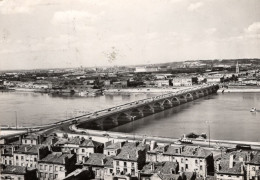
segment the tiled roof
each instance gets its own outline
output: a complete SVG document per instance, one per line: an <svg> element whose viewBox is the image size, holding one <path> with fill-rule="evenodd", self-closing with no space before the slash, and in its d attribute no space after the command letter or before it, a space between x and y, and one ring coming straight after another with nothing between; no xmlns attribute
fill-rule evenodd
<svg viewBox="0 0 260 180"><path fill-rule="evenodd" d="M159 172L163 174L172 174L172 170L174 170L178 167L178 163L177 162L173 162L168 161L164 162L151 162L145 165L142 170L141 172L146 174L157 173ZM177 173L176 171L175 173Z"/></svg>
<svg viewBox="0 0 260 180"><path fill-rule="evenodd" d="M64 161L67 156L69 160L71 158L73 157L73 154L67 154L58 152L56 153L53 152L52 154L48 154L47 156L40 160L39 159L39 163L41 162L48 163L59 164L63 164L64 166L65 162L66 161Z"/></svg>
<svg viewBox="0 0 260 180"><path fill-rule="evenodd" d="M137 152L140 151L144 151L146 147L141 144L129 142L126 142L123 147L122 147L120 152L114 159L122 160L137 161L138 157Z"/></svg>
<svg viewBox="0 0 260 180"><path fill-rule="evenodd" d="M86 165L95 166L101 166L112 167L113 165L113 159L112 157L108 157L105 155L101 153L92 153L84 164Z"/></svg>
<svg viewBox="0 0 260 180"><path fill-rule="evenodd" d="M33 133L31 134L29 134L23 137L23 139L37 139L39 135L40 136L41 135Z"/></svg>
<svg viewBox="0 0 260 180"><path fill-rule="evenodd" d="M260 165L260 152L256 152L252 154L252 159L248 162L249 164Z"/></svg>
<svg viewBox="0 0 260 180"><path fill-rule="evenodd" d="M240 161L241 158L243 158L243 161L246 161L247 157L246 159L248 152L249 151L231 151L233 152L226 153L222 153L222 155L220 155L217 157L214 158L217 159L228 160L230 159L230 155L233 155L234 161Z"/></svg>
<svg viewBox="0 0 260 180"><path fill-rule="evenodd" d="M158 145L157 147L152 150L148 151L148 153L164 153L166 150L167 152L167 150L169 147L169 145L162 146Z"/></svg>
<svg viewBox="0 0 260 180"><path fill-rule="evenodd" d="M110 145L109 145L103 149L120 149L121 147L121 143L125 143L123 142L117 142L115 143L114 143Z"/></svg>
<svg viewBox="0 0 260 180"><path fill-rule="evenodd" d="M3 148L5 152L3 154L1 150L1 156L12 156L13 155L12 152L12 148L10 147L5 147ZM2 148L1 147L1 149L2 149Z"/></svg>
<svg viewBox="0 0 260 180"><path fill-rule="evenodd" d="M229 161L225 160L221 160L220 163L220 168L218 172L216 173L223 174L231 174L240 175L244 173L241 171L242 169L243 162L234 161L233 166L231 169L229 166Z"/></svg>
<svg viewBox="0 0 260 180"><path fill-rule="evenodd" d="M194 157L205 158L209 156L209 155L213 153L212 152L201 147L187 146L169 146L169 147L165 153L163 154L169 155L173 155L187 157ZM181 148L182 150L182 151L180 154L180 150L177 154L175 150L178 148Z"/></svg>
<svg viewBox="0 0 260 180"><path fill-rule="evenodd" d="M17 174L22 175L26 174L26 167L20 166L13 166L9 165L11 166L6 166L1 173L4 174Z"/></svg>
<svg viewBox="0 0 260 180"><path fill-rule="evenodd" d="M14 151L14 153L23 154L38 154L38 149L42 147L44 147L44 145L20 145L18 149Z"/></svg>
<svg viewBox="0 0 260 180"><path fill-rule="evenodd" d="M51 145L53 144L51 143L56 144L54 143L58 142L59 138L54 136L48 136L42 143L42 144Z"/></svg>
<svg viewBox="0 0 260 180"><path fill-rule="evenodd" d="M78 145L82 147L96 147L100 145L101 145L103 144L98 142L91 140L93 139L86 139L78 137L73 137L75 138L63 139L65 138L60 138L56 144L57 145L69 144Z"/></svg>

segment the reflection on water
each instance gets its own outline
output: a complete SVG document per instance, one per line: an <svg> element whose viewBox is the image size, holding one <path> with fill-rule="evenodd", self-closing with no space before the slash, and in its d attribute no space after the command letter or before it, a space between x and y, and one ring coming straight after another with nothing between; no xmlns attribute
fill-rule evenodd
<svg viewBox="0 0 260 180"><path fill-rule="evenodd" d="M205 97L167 110L121 126L113 129L113 131L136 133L147 135L153 135L173 137L180 137L182 134L191 132L200 133L204 132L208 134L208 126L205 121L210 121L210 127L211 137L215 139L243 140L254 141L260 141L260 93L221 93ZM148 94L114 95L110 95L95 97L86 97L82 98L70 96L63 97L37 93L27 92L4 92L0 94L0 119L1 125L15 125L15 111L17 111L19 125L33 125L49 123L80 115L84 112L91 112L145 98L155 96L155 94ZM252 107L256 107L257 112L253 113L249 112Z"/></svg>

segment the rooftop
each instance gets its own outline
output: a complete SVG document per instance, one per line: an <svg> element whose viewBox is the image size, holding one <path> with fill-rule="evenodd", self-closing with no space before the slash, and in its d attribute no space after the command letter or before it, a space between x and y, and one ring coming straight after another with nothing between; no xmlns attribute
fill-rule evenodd
<svg viewBox="0 0 260 180"><path fill-rule="evenodd" d="M105 155L101 153L92 153L84 164L86 165L97 166L101 166L112 167L113 165L113 159L112 157L108 157Z"/></svg>
<svg viewBox="0 0 260 180"><path fill-rule="evenodd" d="M4 174L15 174L22 175L26 174L27 170L27 168L22 166L14 166L8 165L10 166L6 166L1 173Z"/></svg>
<svg viewBox="0 0 260 180"><path fill-rule="evenodd" d="M49 154L45 157L43 159L39 160L39 163L47 163L60 164L65 165L66 161L65 160L66 158L71 159L73 156L73 154L68 154L57 152L58 153L52 152L54 153Z"/></svg>
<svg viewBox="0 0 260 180"><path fill-rule="evenodd" d="M43 147L47 147L43 145L20 145L19 148L14 151L14 153L23 154L38 154L38 150Z"/></svg>

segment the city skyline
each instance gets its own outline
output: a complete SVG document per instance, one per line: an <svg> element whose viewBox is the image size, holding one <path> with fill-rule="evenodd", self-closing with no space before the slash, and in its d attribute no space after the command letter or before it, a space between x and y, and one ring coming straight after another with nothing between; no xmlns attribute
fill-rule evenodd
<svg viewBox="0 0 260 180"><path fill-rule="evenodd" d="M260 2L255 0L249 2L244 0L238 1L218 1L214 0L202 1L175 0L153 1L94 1L79 1L75 3L69 0L62 1L28 1L2 0L0 4L0 19L1 23L0 34L0 70L25 69L82 67L125 65L152 64L190 60L209 59L260 58L260 45L259 35L260 31Z"/></svg>

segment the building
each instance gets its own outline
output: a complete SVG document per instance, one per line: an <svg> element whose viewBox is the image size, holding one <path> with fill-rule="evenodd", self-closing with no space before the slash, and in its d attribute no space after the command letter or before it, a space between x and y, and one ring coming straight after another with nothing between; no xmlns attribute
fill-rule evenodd
<svg viewBox="0 0 260 180"><path fill-rule="evenodd" d="M13 154L16 147L15 146L11 146L7 147L7 146L5 147L1 147L1 164L8 165L13 165L14 163Z"/></svg>
<svg viewBox="0 0 260 180"><path fill-rule="evenodd" d="M43 135L39 134L31 133L33 134L24 135L20 136L21 140L20 138L21 144L26 145L38 145L42 143L44 139Z"/></svg>
<svg viewBox="0 0 260 180"><path fill-rule="evenodd" d="M110 140L110 144L109 144L105 147L104 148L104 154L107 156L114 156L118 155L118 152L119 154L121 148L122 148L125 143L126 142L121 142L111 143L111 142Z"/></svg>
<svg viewBox="0 0 260 180"><path fill-rule="evenodd" d="M179 164L179 170L182 172L196 172L197 175L202 177L206 177L209 173L214 171L214 163L213 156L212 152L209 151L201 147L188 146L178 145L171 145L157 146L156 144L152 144L154 145L151 145L151 150L147 152L147 161L154 162L158 161L159 162L167 161L174 162L178 162Z"/></svg>
<svg viewBox="0 0 260 180"><path fill-rule="evenodd" d="M30 169L26 167L16 166L11 165L5 166L5 165L1 167L0 172L1 172L0 176L2 180L6 179L15 180L33 180L37 179L36 169Z"/></svg>
<svg viewBox="0 0 260 180"><path fill-rule="evenodd" d="M38 161L38 178L41 179L64 179L69 173L73 172L76 168L75 164L76 162L76 155L74 154L70 154L58 152L52 152L52 153L43 158Z"/></svg>
<svg viewBox="0 0 260 180"><path fill-rule="evenodd" d="M247 178L245 179L250 180L260 180L260 152L249 152L247 156L246 169Z"/></svg>
<svg viewBox="0 0 260 180"><path fill-rule="evenodd" d="M177 179L179 176L179 166L177 162L171 162L167 161L169 162L150 162L145 165L141 171L140 170L139 176L141 180L151 180L156 179L161 176L166 176L170 178Z"/></svg>
<svg viewBox="0 0 260 180"><path fill-rule="evenodd" d="M93 172L94 176L93 178L98 179L104 179L105 176L111 176L113 173L113 161L112 157L108 157L101 153L94 153L87 157L86 156L86 160L84 164L84 167L88 167L88 169L89 169Z"/></svg>
<svg viewBox="0 0 260 180"><path fill-rule="evenodd" d="M138 175L138 171L142 169L145 164L146 160L146 153L147 145L146 147L143 143L137 142L125 142L118 155L114 157L113 164L113 172L115 173L115 177L117 175L128 175L132 177L137 177Z"/></svg>
<svg viewBox="0 0 260 180"><path fill-rule="evenodd" d="M41 145L21 145L20 147L13 151L13 159L14 163L13 164L17 166L32 167L37 168L37 164L39 159L44 157L49 153L49 149L47 146Z"/></svg>
<svg viewBox="0 0 260 180"><path fill-rule="evenodd" d="M192 86L192 78L186 78L182 77L184 78L173 78L172 81L173 86Z"/></svg>
<svg viewBox="0 0 260 180"><path fill-rule="evenodd" d="M244 180L245 178L246 173L245 166L245 161L247 161L247 158L248 152L242 151L234 151L232 152L223 154L222 157L217 158L216 156L215 161L215 170L216 176L218 180L224 179L235 180Z"/></svg>
<svg viewBox="0 0 260 180"><path fill-rule="evenodd" d="M83 161L84 162L86 157L89 157L90 154L95 153L102 153L103 151L103 144L92 140L93 139L86 139L82 137L70 137L72 138L65 139L61 139L54 145L60 147L62 152L72 152L77 154L77 162Z"/></svg>

